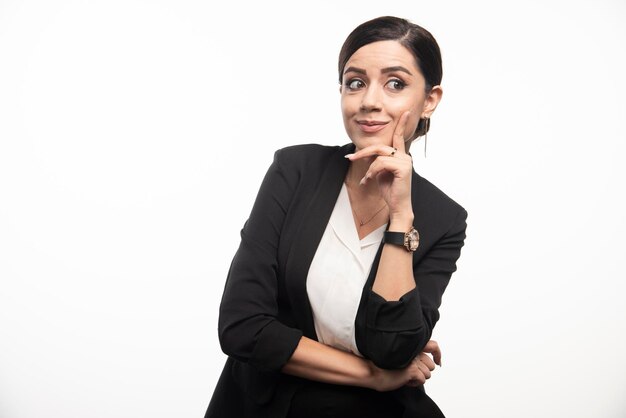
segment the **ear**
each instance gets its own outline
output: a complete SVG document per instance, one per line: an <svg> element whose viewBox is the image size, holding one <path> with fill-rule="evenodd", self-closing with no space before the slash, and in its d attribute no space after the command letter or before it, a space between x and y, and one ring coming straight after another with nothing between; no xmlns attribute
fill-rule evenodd
<svg viewBox="0 0 626 418"><path fill-rule="evenodd" d="M426 96L423 111L421 117L424 118L430 118L435 110L441 99L443 94L443 91L440 85L432 87L430 91Z"/></svg>

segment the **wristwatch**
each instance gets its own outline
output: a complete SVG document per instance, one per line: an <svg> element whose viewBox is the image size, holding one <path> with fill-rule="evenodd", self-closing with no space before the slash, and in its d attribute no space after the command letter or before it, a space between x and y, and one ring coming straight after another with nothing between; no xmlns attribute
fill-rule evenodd
<svg viewBox="0 0 626 418"><path fill-rule="evenodd" d="M418 248L419 242L419 233L413 226L409 231L405 233L399 232L385 231L384 235L383 242L386 243L403 246L410 252L414 252Z"/></svg>

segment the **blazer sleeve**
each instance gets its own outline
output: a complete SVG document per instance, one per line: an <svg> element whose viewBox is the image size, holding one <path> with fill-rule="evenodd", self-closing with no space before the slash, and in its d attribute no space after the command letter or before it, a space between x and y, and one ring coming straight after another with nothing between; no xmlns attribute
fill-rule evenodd
<svg viewBox="0 0 626 418"><path fill-rule="evenodd" d="M430 247L421 259L414 261L413 270L417 287L403 295L398 301L387 301L372 290L372 282L365 288L362 303L364 309L360 309L361 316L357 320L356 336L358 347L362 354L371 360L379 367L387 369L405 368L422 350L431 337L433 329L439 317L438 309L441 304L442 296L456 267L465 238L467 212L461 207L454 221L450 223L449 229ZM375 273L378 266L376 262L372 269Z"/></svg>
<svg viewBox="0 0 626 418"><path fill-rule="evenodd" d="M303 334L300 330L286 326L277 320L278 310L278 268L277 253L282 226L296 186L297 178L293 173L287 174L281 162L281 149L274 154L274 159L263 180L250 215L241 232L241 242L231 263L220 305L218 325L218 332L221 347L224 353L240 361L264 370L277 371L289 360Z"/></svg>

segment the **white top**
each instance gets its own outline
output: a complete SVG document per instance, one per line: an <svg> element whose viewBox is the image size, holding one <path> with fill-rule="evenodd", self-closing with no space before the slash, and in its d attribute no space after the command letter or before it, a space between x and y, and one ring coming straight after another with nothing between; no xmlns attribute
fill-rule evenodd
<svg viewBox="0 0 626 418"><path fill-rule="evenodd" d="M307 280L307 291L313 314L315 328L319 341L325 344L359 355L355 339L355 320L364 285L370 272L373 261L381 243L386 227L386 223L359 241L346 186L344 182L333 211L309 269Z"/></svg>

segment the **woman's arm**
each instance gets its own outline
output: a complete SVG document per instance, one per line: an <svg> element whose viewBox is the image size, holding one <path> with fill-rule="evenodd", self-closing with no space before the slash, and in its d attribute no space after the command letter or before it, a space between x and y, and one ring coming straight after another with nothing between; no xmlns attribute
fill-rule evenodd
<svg viewBox="0 0 626 418"><path fill-rule="evenodd" d="M415 222L423 238L417 253L412 253L398 245L384 244L379 261L373 265L374 280L364 292L356 323L356 340L359 351L381 368L405 368L423 349L431 337L433 328L439 317L438 311L443 293L456 266L465 237L467 212L440 192L421 181L416 196L412 196L413 171L411 157L404 152L404 128L405 114L396 127L392 140L394 149L385 145L373 145L348 156L353 161L374 158L361 182L366 184L375 180L382 196L389 206L390 216L389 231L407 232ZM422 214L419 219L414 219L414 213Z"/></svg>
<svg viewBox="0 0 626 418"><path fill-rule="evenodd" d="M370 361L355 355L323 344L302 336L294 353L282 369L284 373L316 381L333 384L357 386L382 391L393 390L405 385L415 386L424 384L431 376L431 372L435 367L435 362L440 363L441 354L436 341L429 342L428 353L432 353L434 360L424 352L414 359L407 367L397 370L388 370L379 368Z"/></svg>
<svg viewBox="0 0 626 418"><path fill-rule="evenodd" d="M449 219L450 225L447 230L432 226L424 229L427 233L421 249L425 254L413 264L412 275L417 286L395 301L388 301L372 289L365 289L356 322L356 342L360 352L380 367L387 368L404 368L420 352L430 339L435 325L439 318L439 308L443 294L456 267L465 238L467 212L460 208L455 219ZM384 268L382 256L378 269Z"/></svg>
<svg viewBox="0 0 626 418"><path fill-rule="evenodd" d="M387 301L397 301L404 295L416 287L415 280L413 274L413 254L404 248L397 245L389 244L384 244L378 268L372 289L376 293ZM413 212L405 214L402 218L390 219L389 231L406 232L413 226Z"/></svg>
<svg viewBox="0 0 626 418"><path fill-rule="evenodd" d="M295 193L299 179L299 173L288 157L282 158L284 151L280 150L275 153L274 159L263 180L250 214L241 232L241 241L231 264L221 300L218 327L220 345L224 353L237 360L263 370L278 371L287 361L295 349L302 335L302 331L278 321L278 280L277 276L278 264L277 255L281 232L286 214Z"/></svg>
<svg viewBox="0 0 626 418"><path fill-rule="evenodd" d="M413 226L414 216L411 198L411 186L413 169L412 158L406 153L405 142L405 130L410 112L406 111L401 117L394 129L391 141L392 146L384 145L375 145L367 147L356 152L348 157L351 161L361 163L372 160L360 184L367 187L370 182L375 181L379 192L389 208L389 231L406 233ZM402 296L416 287L412 266L412 253L400 246L385 243L372 290L388 301L397 301Z"/></svg>

